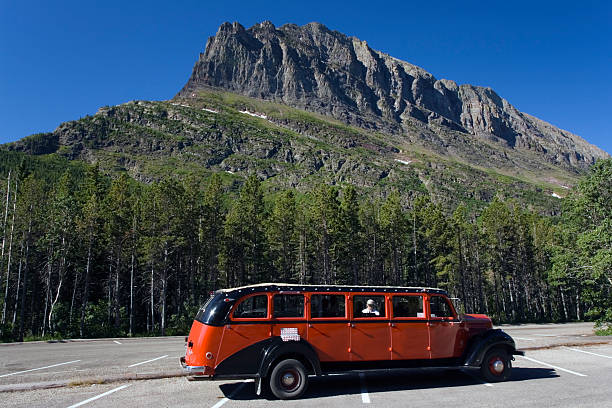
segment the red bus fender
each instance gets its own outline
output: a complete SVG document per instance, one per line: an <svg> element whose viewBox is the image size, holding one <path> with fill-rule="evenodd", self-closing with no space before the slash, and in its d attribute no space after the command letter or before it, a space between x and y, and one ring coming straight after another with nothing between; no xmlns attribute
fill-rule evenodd
<svg viewBox="0 0 612 408"><path fill-rule="evenodd" d="M514 340L506 333L500 329L491 329L480 335L475 337L470 345L464 354L463 363L464 366L479 367L485 354L494 347L500 347L506 350L509 355L524 355L524 352L516 349Z"/></svg>
<svg viewBox="0 0 612 408"><path fill-rule="evenodd" d="M322 374L319 358L311 345L306 341L302 339L298 341L284 341L279 337L274 337L271 343L263 352L258 372L258 378L266 378L270 373L276 363L285 359L295 359L301 361L311 374L320 375Z"/></svg>

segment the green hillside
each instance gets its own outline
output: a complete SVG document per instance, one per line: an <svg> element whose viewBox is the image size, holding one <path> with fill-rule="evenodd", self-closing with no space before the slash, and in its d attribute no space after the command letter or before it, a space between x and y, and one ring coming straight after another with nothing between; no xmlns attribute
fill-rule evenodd
<svg viewBox="0 0 612 408"><path fill-rule="evenodd" d="M95 115L62 124L54 132L34 135L3 146L6 150L24 152L41 157L47 155L98 164L101 170L110 175L126 171L135 179L148 183L169 176L180 179L192 175L206 178L213 173L221 173L225 179L240 183L250 174L255 174L264 181L265 188L273 191L286 188L308 191L320 183L357 186L358 190L383 197L392 189L400 192L404 200L429 191L434 201L451 211L461 202L471 207L481 208L494 197L514 198L542 212L553 213L558 212L558 201L552 194L564 195L563 185L571 187L578 175L546 163L524 152L518 152L486 140L468 139L456 140L461 147L454 156L444 153L428 140L418 141L418 129L411 135L391 135L345 125L331 118L278 104L213 90L200 92L199 98L158 102L136 101L117 106L101 108Z"/></svg>

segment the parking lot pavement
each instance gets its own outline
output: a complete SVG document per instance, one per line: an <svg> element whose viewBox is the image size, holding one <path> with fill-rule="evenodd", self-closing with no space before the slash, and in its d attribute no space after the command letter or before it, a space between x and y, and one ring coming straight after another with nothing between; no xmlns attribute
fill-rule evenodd
<svg viewBox="0 0 612 408"><path fill-rule="evenodd" d="M564 407L599 407L612 406L612 394L608 385L612 382L612 359L561 348L530 352L528 356L536 362L519 357L515 361L511 380L503 383L486 384L480 378L477 370L439 369L414 369L389 372L381 371L364 373L362 382L358 373L311 379L309 389L302 399L294 401L282 401L256 396L254 383L246 381L198 381L190 382L183 378L176 378L74 387L2 394L3 405L13 407L69 407L96 397L101 397L83 405L100 407L135 406L172 406L217 408L282 406L287 407L330 407L339 408L366 405L392 407L404 407L408 404L421 407L459 406L482 407L500 406L517 407L547 406ZM612 356L612 345L579 348L603 356ZM561 371L560 367L572 372ZM578 376L570 372L584 374Z"/></svg>
<svg viewBox="0 0 612 408"><path fill-rule="evenodd" d="M68 381L73 383L113 377L129 376L133 377L154 375L159 373L182 374L177 360L184 352L184 337L169 337L165 338L139 338L112 340L114 339L86 341L42 342L0 345L0 390L6 385L27 383L31 384Z"/></svg>
<svg viewBox="0 0 612 408"><path fill-rule="evenodd" d="M211 407L225 398L219 383L207 382L190 382L183 378L173 378L160 380L136 381L114 384L96 384L88 386L68 387L63 388L10 393L6 393L0 396L3 401L3 406L30 408L35 407L70 407L96 397L102 396L96 400L84 404L83 406L111 407L115 408L128 406L133 407L147 406L152 407L176 406ZM232 383L224 383L226 391L232 387ZM237 382L234 387L240 386L243 382ZM110 391L115 391L110 394L105 394Z"/></svg>
<svg viewBox="0 0 612 408"><path fill-rule="evenodd" d="M573 344L577 345L607 342L605 338L595 335L593 329L593 323L589 322L582 322L580 323L551 324L502 325L496 328L500 328L512 336L516 343L518 348L526 350L531 350L546 347L553 347L568 344Z"/></svg>
<svg viewBox="0 0 612 408"><path fill-rule="evenodd" d="M95 384L44 390L0 393L0 405L10 407L55 407L88 406L107 407L128 406L172 406L220 408L281 406L286 407L312 406L341 408L362 405L393 407L404 407L408 404L423 407L439 407L445 405L479 407L503 406L516 407L548 406L563 407L612 407L612 339L599 337L599 341L608 344L568 346L530 350L524 358L517 355L511 380L506 382L486 384L475 369L419 369L369 372L311 378L309 389L300 401L282 401L256 396L254 383L247 381L188 381L184 378L171 378L141 381L121 381L110 384ZM170 353L179 347L182 352L182 339L148 339L153 344L150 348L143 345L144 339L135 340L134 349L123 352L121 356L130 358L121 361L121 368ZM175 365L176 361L168 357L139 365L129 369L149 370ZM561 330L537 326L529 330L520 329L524 335L560 333L566 336L569 325ZM72 365L62 366L4 377L0 381L13 377L26 382L28 375L44 376L46 372L59 371ZM109 353L110 341L79 350ZM1 376L7 373L5 357L12 355L3 354ZM72 354L68 357L87 361L87 356ZM96 355L103 362L113 357L102 358ZM7 351L0 347L0 353ZM53 345L38 344L45 347Z"/></svg>
<svg viewBox="0 0 612 408"><path fill-rule="evenodd" d="M433 369L418 369L389 372L382 371L365 373L365 388L360 386L359 376L353 375L331 377L312 381L308 391L302 400L289 402L257 398L251 390L246 388L227 402L227 407L247 406L252 407L281 406L311 406L314 401L317 405L339 407L365 404L359 394L365 391L372 406L403 407L407 405L424 407L457 406L484 407L500 406L519 407L547 406L564 407L597 407L612 406L612 395L608 384L612 383L612 359L585 354L586 360L580 352L561 348L529 352L528 356L540 363L517 357L511 380L501 383L487 384L481 379L477 370ZM579 349L607 356L612 356L612 345L593 347L582 347ZM582 377L559 369L560 368L586 375ZM556 365L556 369L542 363Z"/></svg>

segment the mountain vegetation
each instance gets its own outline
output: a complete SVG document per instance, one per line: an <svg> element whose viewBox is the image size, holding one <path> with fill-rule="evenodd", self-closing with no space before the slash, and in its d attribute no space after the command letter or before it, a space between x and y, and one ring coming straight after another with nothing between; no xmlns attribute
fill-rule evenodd
<svg viewBox="0 0 612 408"><path fill-rule="evenodd" d="M427 143L413 143L398 135L380 133L341 123L332 118L278 104L215 90L199 91L199 97L186 100L163 102L138 101L112 107L101 108L97 114L60 125L54 132L30 136L3 146L6 150L26 153L40 157L50 156L98 165L103 173L116 175L126 171L134 179L148 183L170 176L179 179L192 175L206 178L215 173L221 173L224 180L233 180L237 187L250 174L255 174L264 181L266 190L275 191L292 188L305 193L320 182L335 185L352 184L360 191L383 197L392 189L398 190L404 203L416 194L427 192L448 211L453 211L460 201L470 208L482 208L498 193L543 213L556 214L561 206L558 197L562 197L584 171L579 168L568 169L544 162L532 152L522 152L484 141L467 139L460 143L468 159L436 151Z"/></svg>

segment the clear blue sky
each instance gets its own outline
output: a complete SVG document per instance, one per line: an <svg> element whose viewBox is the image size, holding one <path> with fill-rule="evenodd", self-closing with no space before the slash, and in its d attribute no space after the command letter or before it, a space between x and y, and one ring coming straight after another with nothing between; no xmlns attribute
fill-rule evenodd
<svg viewBox="0 0 612 408"><path fill-rule="evenodd" d="M579 135L612 154L612 7L608 1L455 1L424 2L398 1L336 2L332 1L274 2L250 1L34 1L0 0L0 142L12 141L33 133L53 130L59 123L95 113L100 106L119 104L135 99L160 100L171 98L186 83L199 52L203 51L206 41L224 21L237 21L247 27L266 19L278 26L290 22L300 25L316 20L331 28L367 41L371 47L424 68L439 78L453 79L457 82L491 87L519 109Z"/></svg>

